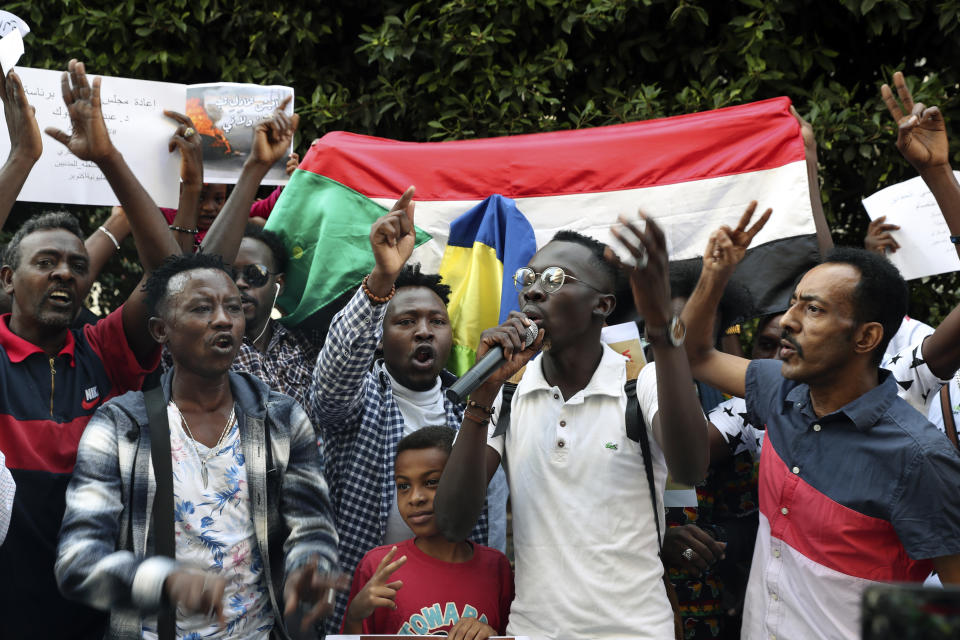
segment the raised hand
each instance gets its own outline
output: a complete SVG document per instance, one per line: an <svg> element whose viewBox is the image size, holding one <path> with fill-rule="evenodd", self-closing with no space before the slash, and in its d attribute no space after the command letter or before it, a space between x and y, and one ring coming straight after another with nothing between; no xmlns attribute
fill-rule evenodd
<svg viewBox="0 0 960 640"><path fill-rule="evenodd" d="M914 103L912 95L907 87L902 72L894 73L893 80L899 99L899 104L889 85L883 84L881 88L881 95L888 109L898 126L897 148L908 162L920 173L937 167L949 165L949 154L948 139L942 115L937 107L926 107L921 103Z"/></svg>
<svg viewBox="0 0 960 640"><path fill-rule="evenodd" d="M195 613L211 615L215 614L221 628L225 628L226 624L223 599L226 583L224 578L208 572L193 570L178 570L171 573L164 582L164 590L170 602L184 613Z"/></svg>
<svg viewBox="0 0 960 640"><path fill-rule="evenodd" d="M83 63L73 59L68 64L68 71L62 74L61 83L63 98L71 120L72 131L69 135L58 128L48 127L45 132L66 146L77 158L97 163L110 157L116 150L111 141L102 115L100 95L101 80L99 76L94 78L92 88L88 81Z"/></svg>
<svg viewBox="0 0 960 640"><path fill-rule="evenodd" d="M34 162L39 158L42 152L42 140L35 114L35 108L29 104L21 81L15 71L11 70L5 79L0 73L0 100L2 100L7 128L11 144L10 157L19 156Z"/></svg>
<svg viewBox="0 0 960 640"><path fill-rule="evenodd" d="M414 205L412 199L416 189L411 185L394 205L390 212L380 218L372 225L369 238L375 259L376 265L368 281L368 286L375 295L382 296L388 295L396 278L415 248Z"/></svg>
<svg viewBox="0 0 960 640"><path fill-rule="evenodd" d="M203 176L202 137L197 133L192 121L188 116L174 111L164 110L164 115L177 122L178 126L168 145L168 151L172 153L175 149L179 149L181 154L181 180L183 184L198 187L202 186Z"/></svg>
<svg viewBox="0 0 960 640"><path fill-rule="evenodd" d="M754 225L747 230L747 226L750 222L757 207L757 201L752 201L748 206L735 229L730 229L727 225L722 226L711 234L704 256L704 270L732 272L744 257L747 249L754 238L765 225L772 214L772 209L768 208Z"/></svg>
<svg viewBox="0 0 960 640"><path fill-rule="evenodd" d="M635 260L635 265L630 265L621 261L614 251L608 247L605 252L605 258L623 272L629 280L637 312L651 327L665 327L672 316L667 248L664 234L652 219L640 212L638 217L646 223L642 231L635 222L622 215L618 218L622 226L611 229L614 236Z"/></svg>
<svg viewBox="0 0 960 640"><path fill-rule="evenodd" d="M812 152L816 154L816 140L814 130L811 124L802 117L792 104L790 110L791 115L797 120L801 128L801 135L804 143L805 151L808 153Z"/></svg>
<svg viewBox="0 0 960 640"><path fill-rule="evenodd" d="M257 124L254 130L252 146L248 161L269 167L286 155L299 123L299 114L288 115L284 111L292 99L289 95L275 110L272 117Z"/></svg>
<svg viewBox="0 0 960 640"><path fill-rule="evenodd" d="M305 632L314 622L334 611L335 591L346 589L348 585L345 576L333 575L319 572L317 568L319 558L315 555L303 566L292 572L286 579L283 596L285 605L284 615L290 615L301 602L311 606L310 611L303 616L301 623L301 630Z"/></svg>
<svg viewBox="0 0 960 640"><path fill-rule="evenodd" d="M289 156L286 165L285 170L288 176L292 175L298 167L300 162L300 157L296 152L292 152Z"/></svg>
<svg viewBox="0 0 960 640"><path fill-rule="evenodd" d="M870 222L864 241L864 245L867 250L884 255L888 252L892 253L901 248L890 232L900 229L900 226L885 222L886 216L881 216Z"/></svg>
<svg viewBox="0 0 960 640"><path fill-rule="evenodd" d="M389 581L392 574L406 563L407 556L402 556L398 559L394 560L398 550L395 545L383 558L372 576L364 586L353 599L346 613L346 619L348 623L360 624L374 612L377 607L388 607L396 611L397 606L395 600L397 591L403 586L402 581Z"/></svg>

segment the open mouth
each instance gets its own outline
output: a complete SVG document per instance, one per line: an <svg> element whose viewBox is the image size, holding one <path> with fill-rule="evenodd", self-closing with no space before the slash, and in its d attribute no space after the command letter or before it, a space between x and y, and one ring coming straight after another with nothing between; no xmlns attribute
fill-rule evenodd
<svg viewBox="0 0 960 640"><path fill-rule="evenodd" d="M798 353L796 346L791 342L783 338L780 343L781 345L778 355L781 360L786 360L792 356Z"/></svg>
<svg viewBox="0 0 960 640"><path fill-rule="evenodd" d="M521 311L525 316L539 327L543 328L544 316L536 307L529 305L524 307Z"/></svg>
<svg viewBox="0 0 960 640"><path fill-rule="evenodd" d="M435 361L436 357L435 349L429 345L420 345L413 351L413 360L415 364L425 368L431 367Z"/></svg>
<svg viewBox="0 0 960 640"><path fill-rule="evenodd" d="M57 305L64 306L72 305L73 297L68 291L62 290L55 290L47 293L47 299Z"/></svg>
<svg viewBox="0 0 960 640"><path fill-rule="evenodd" d="M234 343L232 335L225 333L221 333L214 337L213 342L213 346L218 349L225 350L229 350L233 347Z"/></svg>

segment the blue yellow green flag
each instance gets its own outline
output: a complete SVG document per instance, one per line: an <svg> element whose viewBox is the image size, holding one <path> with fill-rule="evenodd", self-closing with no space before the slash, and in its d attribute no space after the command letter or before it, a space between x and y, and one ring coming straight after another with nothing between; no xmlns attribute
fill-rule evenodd
<svg viewBox="0 0 960 640"><path fill-rule="evenodd" d="M516 269L527 264L536 251L536 242L533 227L516 205L514 200L496 194L490 196L451 223L449 237L438 272L452 289L448 310L453 330L453 346L447 368L459 376L474 364L481 331L504 322L511 310L518 310L518 296L513 284L512 276Z"/></svg>

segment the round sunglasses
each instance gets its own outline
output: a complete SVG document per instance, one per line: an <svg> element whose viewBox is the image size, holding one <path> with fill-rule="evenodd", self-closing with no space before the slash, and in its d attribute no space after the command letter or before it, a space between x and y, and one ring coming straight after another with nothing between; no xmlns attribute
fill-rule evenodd
<svg viewBox="0 0 960 640"><path fill-rule="evenodd" d="M602 294L606 292L580 279L566 274L561 267L553 266L544 269L540 274L528 267L521 267L515 273L513 279L516 290L522 292L532 286L539 279L542 290L546 293L554 293L562 287L566 280L576 281Z"/></svg>

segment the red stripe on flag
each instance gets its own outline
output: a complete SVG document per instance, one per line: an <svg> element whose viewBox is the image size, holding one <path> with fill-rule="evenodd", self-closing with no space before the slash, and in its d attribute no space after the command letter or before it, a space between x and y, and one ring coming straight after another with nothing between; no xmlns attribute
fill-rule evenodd
<svg viewBox="0 0 960 640"><path fill-rule="evenodd" d="M71 473L75 465L79 441L91 416L81 416L69 422L59 423L49 420L19 420L9 415L0 415L0 451L4 451L6 467L13 469L47 471L55 473Z"/></svg>
<svg viewBox="0 0 960 640"><path fill-rule="evenodd" d="M907 554L890 522L860 513L832 500L791 472L776 452L769 436L764 440L761 457L759 480L760 510L769 522L772 536L785 542L811 561L846 575L876 581L905 581L922 582L932 569L931 561L913 561Z"/></svg>
<svg viewBox="0 0 960 640"><path fill-rule="evenodd" d="M332 178L372 198L396 198L411 184L416 184L418 200L481 200L494 192L513 198L604 192L678 183L770 169L805 159L798 121L789 114L790 99L784 97L711 111L604 127L493 138L433 143L411 143L333 131L314 142L299 168Z"/></svg>

